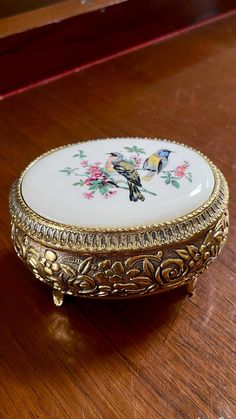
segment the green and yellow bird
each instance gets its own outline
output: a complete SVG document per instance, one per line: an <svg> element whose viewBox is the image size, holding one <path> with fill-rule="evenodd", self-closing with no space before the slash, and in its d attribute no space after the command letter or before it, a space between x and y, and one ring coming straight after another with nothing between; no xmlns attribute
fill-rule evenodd
<svg viewBox="0 0 236 419"><path fill-rule="evenodd" d="M168 164L168 160L169 156L172 151L165 149L160 149L155 153L150 156L144 161L143 165L143 169L147 172L143 178L142 176L142 180L147 181L147 182L151 180L155 174L159 174L166 166Z"/></svg>
<svg viewBox="0 0 236 419"><path fill-rule="evenodd" d="M145 198L140 191L138 187L142 187L139 175L133 164L125 160L122 153L117 152L109 153L109 157L106 163L105 168L108 173L112 174L113 171L124 177L127 181L128 186L129 190L129 197L130 201L136 202L139 200L144 201Z"/></svg>

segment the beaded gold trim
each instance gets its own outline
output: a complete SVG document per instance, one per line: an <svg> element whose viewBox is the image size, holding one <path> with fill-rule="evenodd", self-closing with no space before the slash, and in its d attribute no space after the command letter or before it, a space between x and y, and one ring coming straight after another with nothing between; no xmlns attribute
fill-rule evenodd
<svg viewBox="0 0 236 419"><path fill-rule="evenodd" d="M142 250L171 244L188 239L213 225L221 216L228 205L229 195L227 183L223 175L209 159L197 150L182 144L182 145L193 150L202 156L207 162L211 168L215 179L215 186L212 194L208 200L200 207L194 211L182 217L164 223L130 228L87 228L67 225L51 221L40 216L29 208L22 197L21 188L22 180L27 170L37 161L41 158L51 153L65 147L59 147L48 152L39 157L28 166L11 188L9 202L12 219L16 226L23 230L28 236L42 244L49 247L75 251L86 252L91 251L96 252ZM162 139L171 143L180 144L174 141Z"/></svg>

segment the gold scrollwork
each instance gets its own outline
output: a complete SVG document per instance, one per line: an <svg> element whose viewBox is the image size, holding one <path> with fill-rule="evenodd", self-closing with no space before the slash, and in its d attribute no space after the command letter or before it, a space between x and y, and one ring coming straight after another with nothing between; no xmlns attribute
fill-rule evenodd
<svg viewBox="0 0 236 419"><path fill-rule="evenodd" d="M121 255L118 260L114 256L110 258L96 255L75 258L75 254L47 248L43 245L35 242L27 236L13 224L12 229L12 236L17 254L21 259L25 261L37 278L63 293L92 297L121 297L148 294L158 292L184 284L196 279L199 274L204 271L218 254L225 243L228 231L228 211L226 210L219 221L208 231L204 233L192 243L186 242L181 248L156 251L154 254L144 254L132 256Z"/></svg>
<svg viewBox="0 0 236 419"><path fill-rule="evenodd" d="M18 229L14 223L12 223L11 233L11 237L13 241L15 251L18 256L19 257L24 261L26 257L26 252L28 241L28 237L20 234Z"/></svg>

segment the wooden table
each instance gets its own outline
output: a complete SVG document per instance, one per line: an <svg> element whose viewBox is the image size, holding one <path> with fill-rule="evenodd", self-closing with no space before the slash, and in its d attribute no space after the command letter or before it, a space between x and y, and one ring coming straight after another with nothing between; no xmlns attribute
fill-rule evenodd
<svg viewBox="0 0 236 419"><path fill-rule="evenodd" d="M232 16L167 41L105 63L3 101L0 105L1 171L1 197L0 201L1 229L0 380L0 418L148 418L232 419L236 417L233 355L235 331L234 315L236 259L236 148L235 144L236 126L236 17ZM129 301L96 301L68 298L61 309L53 305L50 290L36 280L15 255L11 244L7 197L11 183L29 161L50 148L76 140L110 136L156 136L177 139L198 148L217 164L228 180L231 188L231 232L226 247L218 259L199 280L196 294L189 299L181 288L164 295Z"/></svg>

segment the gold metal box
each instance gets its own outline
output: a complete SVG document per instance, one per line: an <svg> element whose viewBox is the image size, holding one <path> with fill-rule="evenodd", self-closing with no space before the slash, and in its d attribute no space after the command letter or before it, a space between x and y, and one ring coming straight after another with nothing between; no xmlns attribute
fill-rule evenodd
<svg viewBox="0 0 236 419"><path fill-rule="evenodd" d="M75 144L50 151L30 164L12 186L9 199L12 222L12 238L17 255L27 264L36 278L52 287L54 303L61 306L65 294L93 298L122 298L147 296L184 285L191 294L195 290L197 276L203 272L217 256L225 243L228 231L228 202L229 196L227 182L218 168L199 152L179 143L157 139L125 138L89 141Z"/></svg>

